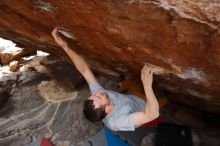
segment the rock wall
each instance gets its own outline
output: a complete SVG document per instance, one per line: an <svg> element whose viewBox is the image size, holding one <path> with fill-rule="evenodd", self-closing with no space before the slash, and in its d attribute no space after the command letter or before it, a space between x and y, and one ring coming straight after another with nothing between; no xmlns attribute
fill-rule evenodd
<svg viewBox="0 0 220 146"><path fill-rule="evenodd" d="M98 0L71 0L67 1L39 0L22 0L18 1L10 0L0 0L0 37L11 40L23 47L33 48L51 53L55 55L66 57L64 53L56 44L51 36L51 30L56 26L62 27L65 30L64 35L69 36L68 40L72 47L83 56L87 60L94 71L116 78L122 74L126 77L132 77L139 78L141 68L146 62L163 68L166 72L155 77L156 86L162 92L169 93L170 98L204 110L215 112L220 112L220 79L219 75L220 71L220 30L220 4L219 0L116 0L108 0L104 1Z"/></svg>

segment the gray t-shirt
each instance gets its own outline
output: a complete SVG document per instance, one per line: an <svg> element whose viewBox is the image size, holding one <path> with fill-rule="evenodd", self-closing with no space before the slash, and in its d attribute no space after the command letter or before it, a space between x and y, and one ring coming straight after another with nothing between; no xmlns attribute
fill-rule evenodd
<svg viewBox="0 0 220 146"><path fill-rule="evenodd" d="M114 110L103 119L103 121L106 126L112 130L117 131L134 131L135 129L135 127L133 121L133 117L132 113L142 111L144 111L145 107L145 103L143 100L136 96L132 95L128 95L122 94L112 91L106 90L101 86L97 83L89 86L91 91L91 94L94 95L98 92L103 91L108 94L109 98L112 100L115 105L115 106Z"/></svg>

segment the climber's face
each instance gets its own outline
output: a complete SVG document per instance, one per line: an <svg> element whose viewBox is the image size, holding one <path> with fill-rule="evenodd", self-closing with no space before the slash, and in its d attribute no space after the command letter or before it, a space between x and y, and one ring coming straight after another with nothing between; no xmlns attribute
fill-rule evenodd
<svg viewBox="0 0 220 146"><path fill-rule="evenodd" d="M97 108L104 107L110 104L110 100L107 93L106 93L102 91L103 92L98 92L94 95L91 96L87 99L93 100L93 103L95 107L95 110Z"/></svg>

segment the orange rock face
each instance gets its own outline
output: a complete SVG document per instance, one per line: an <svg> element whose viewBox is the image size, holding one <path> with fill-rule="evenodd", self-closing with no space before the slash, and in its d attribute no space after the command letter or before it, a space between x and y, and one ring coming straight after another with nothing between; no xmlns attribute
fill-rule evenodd
<svg viewBox="0 0 220 146"><path fill-rule="evenodd" d="M220 112L220 74L220 4L219 0L124 0L117 1L111 0L102 1L100 0L82 0L78 1L74 0L65 1L43 0L32 0L28 1L24 0L17 1L11 0L0 0L0 37L11 40L23 47L35 48L41 50L57 55L65 56L62 50L56 45L51 36L51 30L56 26L62 27L68 32L63 33L66 37L71 36L68 40L74 50L82 54L89 63L93 70L98 72L115 78L122 74L128 77L134 77L139 78L141 68L146 62L163 68L166 72L155 77L156 87L163 92L169 93L170 98L182 102L200 109L215 112Z"/></svg>

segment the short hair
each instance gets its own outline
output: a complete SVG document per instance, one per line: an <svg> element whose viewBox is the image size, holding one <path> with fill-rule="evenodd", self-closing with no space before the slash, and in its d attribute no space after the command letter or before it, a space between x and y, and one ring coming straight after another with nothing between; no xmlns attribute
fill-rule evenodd
<svg viewBox="0 0 220 146"><path fill-rule="evenodd" d="M88 99L84 102L83 111L83 112L86 118L87 119L92 122L94 123L99 122L103 119L104 119L106 115L107 115L105 111L105 107L103 107L95 108L94 103L93 105L93 100L89 99Z"/></svg>

